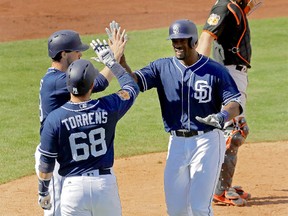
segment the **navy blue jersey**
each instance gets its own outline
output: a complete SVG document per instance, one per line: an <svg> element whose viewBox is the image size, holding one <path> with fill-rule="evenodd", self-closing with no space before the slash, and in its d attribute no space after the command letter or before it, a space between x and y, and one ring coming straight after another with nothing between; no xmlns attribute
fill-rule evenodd
<svg viewBox="0 0 288 216"><path fill-rule="evenodd" d="M225 67L217 62L202 55L200 55L200 59L194 64L188 67L184 65L175 57L158 59L136 72L138 79L138 84L142 92L153 88L157 88L158 95L165 129L168 133L172 130L186 129L187 130L210 130L214 128L211 126L199 123L195 118L196 116L205 117L211 114L220 112L222 106L233 100L239 100L240 94L234 81Z"/></svg>
<svg viewBox="0 0 288 216"><path fill-rule="evenodd" d="M41 79L40 84L39 105L40 117L41 129L43 126L44 121L49 113L57 108L58 108L68 101L70 98L70 94L66 86L66 73L58 70L54 68L49 68L44 77ZM93 92L103 91L109 84L106 78L101 74L95 79L94 85Z"/></svg>
<svg viewBox="0 0 288 216"><path fill-rule="evenodd" d="M80 103L76 103L68 102L59 108L51 112L45 120L43 129L41 133L41 143L39 149L42 161L47 164L53 164L56 158L60 165L59 174L62 176L71 176L80 175L85 172L95 169L104 168L109 168L113 166L114 156L114 146L115 128L118 121L130 108L139 92L139 88L128 73L118 79L123 89L118 92L101 98Z"/></svg>

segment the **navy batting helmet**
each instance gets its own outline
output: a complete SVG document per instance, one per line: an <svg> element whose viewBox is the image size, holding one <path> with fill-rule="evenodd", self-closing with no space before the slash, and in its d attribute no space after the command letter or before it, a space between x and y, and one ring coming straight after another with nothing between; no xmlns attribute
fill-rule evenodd
<svg viewBox="0 0 288 216"><path fill-rule="evenodd" d="M198 40L198 33L196 25L191 21L186 19L181 19L183 20L177 20L170 25L169 30L169 35L168 39L179 39L192 38L191 42L191 46L193 46Z"/></svg>
<svg viewBox="0 0 288 216"><path fill-rule="evenodd" d="M92 64L89 60L79 59L71 63L69 67L68 67L66 79L67 79L67 88L69 92L75 95L79 95L80 96L86 94L89 90L99 72Z"/></svg>
<svg viewBox="0 0 288 216"><path fill-rule="evenodd" d="M50 57L53 58L60 52L63 51L83 51L88 50L89 46L85 44L82 44L79 34L77 32L70 30L61 30L54 33L49 37L48 42L48 52Z"/></svg>

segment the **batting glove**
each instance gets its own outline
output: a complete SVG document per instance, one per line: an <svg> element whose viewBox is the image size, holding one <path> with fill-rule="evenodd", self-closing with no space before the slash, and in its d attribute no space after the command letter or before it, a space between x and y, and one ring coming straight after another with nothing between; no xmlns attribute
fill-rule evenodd
<svg viewBox="0 0 288 216"><path fill-rule="evenodd" d="M116 63L116 58L115 60L114 55L112 51L106 41L107 40L103 40L103 43L98 39L95 40L97 41L93 40L90 44L90 45L93 49L97 55L99 57L97 58L91 58L106 65L107 67L111 69L114 64Z"/></svg>
<svg viewBox="0 0 288 216"><path fill-rule="evenodd" d="M209 116L203 118L198 116L196 116L196 120L197 120L202 123L213 126L217 128L223 129L224 124L228 119L229 113L226 111L224 110L216 114L207 115Z"/></svg>
<svg viewBox="0 0 288 216"><path fill-rule="evenodd" d="M113 43L113 34L115 31L118 32L120 28L119 22L118 24L117 22L113 20L110 24L110 30L109 28L105 28L107 34L110 41ZM128 35L126 34L125 33L124 40L128 40Z"/></svg>
<svg viewBox="0 0 288 216"><path fill-rule="evenodd" d="M42 209L46 210L50 210L52 206L50 202L51 198L49 192L45 194L43 194L39 193L38 203L42 208Z"/></svg>

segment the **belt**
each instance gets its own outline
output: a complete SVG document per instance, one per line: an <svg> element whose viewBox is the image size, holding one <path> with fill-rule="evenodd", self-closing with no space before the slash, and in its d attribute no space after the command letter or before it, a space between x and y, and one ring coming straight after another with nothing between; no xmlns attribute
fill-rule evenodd
<svg viewBox="0 0 288 216"><path fill-rule="evenodd" d="M185 130L173 130L169 132L171 133L169 134L181 137L190 137L203 134L209 132L210 130L199 131L195 130L189 130L191 131Z"/></svg>
<svg viewBox="0 0 288 216"><path fill-rule="evenodd" d="M246 73L247 71L247 66L243 65L236 65L235 69L242 72Z"/></svg>
<svg viewBox="0 0 288 216"><path fill-rule="evenodd" d="M103 175L107 175L111 174L111 169L96 169L94 170L93 170L83 173L82 176L93 176L91 177L96 176Z"/></svg>

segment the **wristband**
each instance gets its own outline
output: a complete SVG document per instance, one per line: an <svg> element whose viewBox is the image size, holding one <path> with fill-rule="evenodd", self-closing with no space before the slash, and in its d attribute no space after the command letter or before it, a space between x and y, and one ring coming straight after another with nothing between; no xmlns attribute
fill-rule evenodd
<svg viewBox="0 0 288 216"><path fill-rule="evenodd" d="M49 184L51 179L47 180L46 179L42 179L38 178L38 194L42 196L46 196L48 193Z"/></svg>
<svg viewBox="0 0 288 216"><path fill-rule="evenodd" d="M225 110L223 110L218 114L221 116L222 122L220 123L224 123L228 121L229 119L229 112Z"/></svg>

